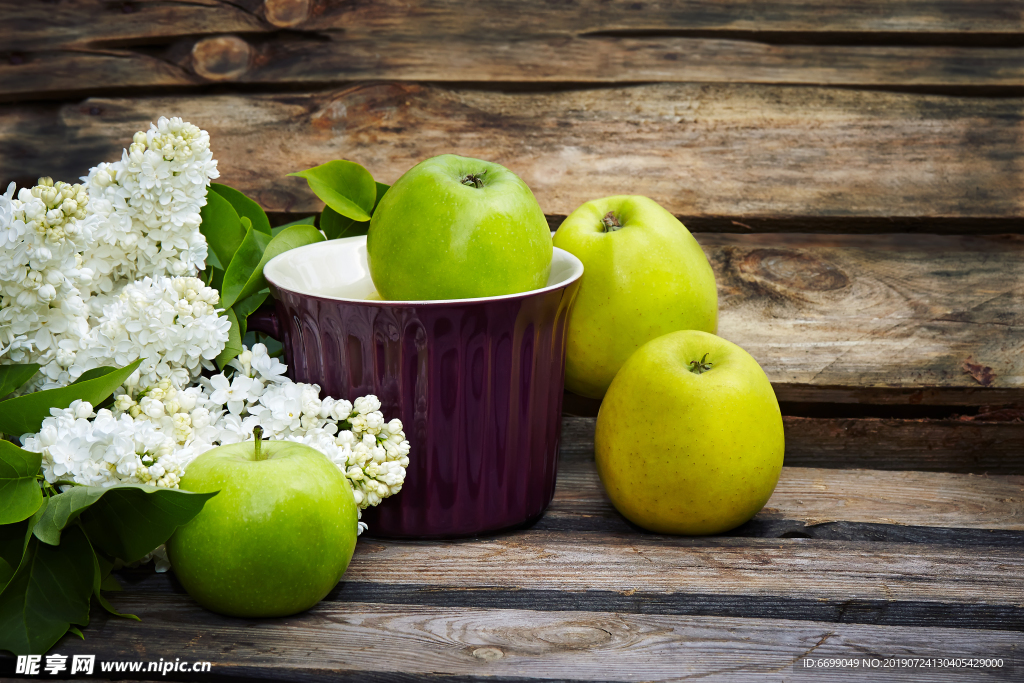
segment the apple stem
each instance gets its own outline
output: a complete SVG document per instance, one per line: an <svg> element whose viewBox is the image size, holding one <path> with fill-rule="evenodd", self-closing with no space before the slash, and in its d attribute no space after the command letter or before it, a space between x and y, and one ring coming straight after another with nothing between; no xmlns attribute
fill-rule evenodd
<svg viewBox="0 0 1024 683"><path fill-rule="evenodd" d="M263 432L262 427L256 426L253 431L254 438L255 460L259 461L263 459L261 451L261 447Z"/></svg>
<svg viewBox="0 0 1024 683"><path fill-rule="evenodd" d="M699 375L711 369L713 363L705 362L708 354L706 352L700 360L694 360L689 363L691 372Z"/></svg>
<svg viewBox="0 0 1024 683"><path fill-rule="evenodd" d="M461 183L468 186L473 186L479 189L484 186L483 179L482 177L486 171L482 171L474 174L468 174L461 179Z"/></svg>
<svg viewBox="0 0 1024 683"><path fill-rule="evenodd" d="M602 224L605 232L612 232L620 229L623 227L612 211L610 211L602 218Z"/></svg>

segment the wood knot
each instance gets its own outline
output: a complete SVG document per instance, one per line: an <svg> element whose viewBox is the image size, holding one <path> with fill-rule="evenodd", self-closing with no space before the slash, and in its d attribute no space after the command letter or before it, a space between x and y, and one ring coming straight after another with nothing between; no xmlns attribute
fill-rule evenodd
<svg viewBox="0 0 1024 683"><path fill-rule="evenodd" d="M821 292L841 289L850 285L850 279L844 272L832 264L808 253L796 252L778 249L756 249L745 256L738 262L738 268L741 273L753 279L783 286L788 289Z"/></svg>
<svg viewBox="0 0 1024 683"><path fill-rule="evenodd" d="M236 36L227 35L203 39L195 43L192 50L193 66L195 73L208 80L217 81L234 80L243 75L249 68L252 49L247 42Z"/></svg>
<svg viewBox="0 0 1024 683"><path fill-rule="evenodd" d="M304 22L309 17L311 9L311 0L265 0L264 7L264 12L266 20L275 26L284 28L293 27Z"/></svg>
<svg viewBox="0 0 1024 683"><path fill-rule="evenodd" d="M561 650L583 650L606 644L612 640L612 634L602 628L573 624L561 624L550 627L542 627L536 631L536 638L556 647Z"/></svg>
<svg viewBox="0 0 1024 683"><path fill-rule="evenodd" d="M493 661L501 658L504 656L504 652L500 649L496 647L481 647L473 650L472 655L477 658L487 661Z"/></svg>

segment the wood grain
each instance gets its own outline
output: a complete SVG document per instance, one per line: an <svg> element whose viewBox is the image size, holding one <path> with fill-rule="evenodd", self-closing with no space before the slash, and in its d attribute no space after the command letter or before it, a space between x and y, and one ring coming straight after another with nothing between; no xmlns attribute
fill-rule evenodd
<svg viewBox="0 0 1024 683"><path fill-rule="evenodd" d="M298 2L294 0L192 0L185 2L142 0L122 3L103 0L61 0L42 4L2 0L0 10L10 28L0 39L0 49L33 49L42 41L75 46L135 44L178 37L230 33L270 33L283 26L307 32L334 32L379 35L431 34L449 36L475 33L521 37L542 34L582 35L605 32L713 32L724 33L747 32L758 35L825 34L850 41L851 33L865 43L873 35L886 39L950 44L959 42L992 43L995 37L1020 35L1024 6L1019 0L966 2L959 0L838 0L825 6L810 0L791 0L761 6L738 0L700 0L681 3L637 4L628 0L570 0L558 3L499 0L485 5L469 5L452 0L380 0L370 3L340 2Z"/></svg>
<svg viewBox="0 0 1024 683"><path fill-rule="evenodd" d="M1019 580L1024 567L1024 557L1018 548L960 548L920 544L852 543L803 539L745 539L644 536L634 533L594 533L533 531L459 542L362 540L345 581L430 586L442 592L447 587L483 590L613 591L663 595L692 592L702 594L793 597L834 600L858 599L1002 605L1018 605L1024 598L1024 588Z"/></svg>
<svg viewBox="0 0 1024 683"><path fill-rule="evenodd" d="M411 680L416 677L500 680L545 679L574 680L669 680L711 676L715 681L770 680L849 681L850 671L826 670L805 674L793 665L803 658L1001 656L1009 660L1019 653L1020 634L1007 631L974 632L949 628L915 628L748 619L629 614L589 611L490 610L324 602L306 614L282 619L257 621L227 618L202 611L184 596L157 596L151 599L128 595L114 599L118 608L140 615L142 622L130 622L102 616L90 626L87 641L65 637L54 651L63 654L98 653L98 659L213 661L211 675L221 680L273 677L309 681L358 679L363 680ZM930 670L857 671L857 681L953 681L965 673ZM992 680L1012 680L1013 672L989 671ZM150 672L143 680L160 679Z"/></svg>
<svg viewBox="0 0 1024 683"><path fill-rule="evenodd" d="M41 174L74 179L100 160L117 158L132 135L161 113L177 114L210 131L225 182L253 196L270 212L313 212L321 206L300 180L284 174L339 157L362 163L384 182L392 182L419 160L444 152L491 159L507 166L527 180L547 214L566 215L589 198L626 193L646 193L677 215L715 217L851 219L884 217L1006 219L1024 216L1024 168L1018 145L1024 124L1024 100L964 98L780 86L667 84L537 93L442 88L400 83L379 83L314 94L228 95L89 99L77 105L8 105L0 108L0 177L29 182Z"/></svg>
<svg viewBox="0 0 1024 683"><path fill-rule="evenodd" d="M1020 401L1024 378L1024 310L1017 304L1024 296L1024 239L1018 237L798 236L794 235L756 236L699 235L700 240L715 268L721 313L718 334L743 346L765 369L781 401L800 401L819 385L824 390L820 401L838 398L827 395L831 388L857 386L860 401L924 402L927 389L929 402L981 404ZM996 378L986 388L963 368L969 357L992 368ZM989 389L1003 389L997 400L983 399Z"/></svg>
<svg viewBox="0 0 1024 683"><path fill-rule="evenodd" d="M473 33L454 37L441 34L371 37L345 34L329 36L246 38L231 34L179 40L168 46L63 47L47 43L0 61L0 100L121 93L134 88L193 87L226 81L262 85L335 84L366 80L559 84L567 82L597 84L649 82L796 84L859 87L893 87L991 94L1020 94L1024 89L1024 49L936 46L782 45L726 38L646 37L542 35L520 38Z"/></svg>
<svg viewBox="0 0 1024 683"><path fill-rule="evenodd" d="M840 2L825 8L801 1L761 6L740 2L636 3L623 0L514 3L507 0L473 7L447 0L412 2L337 3L302 0L164 2L84 0L26 3L3 0L0 10L11 28L0 39L0 98L67 97L136 88L191 87L226 81L286 85L339 83L366 79L534 83L632 83L648 81L772 83L944 89L978 93L1019 92L1024 82L1020 3Z"/></svg>

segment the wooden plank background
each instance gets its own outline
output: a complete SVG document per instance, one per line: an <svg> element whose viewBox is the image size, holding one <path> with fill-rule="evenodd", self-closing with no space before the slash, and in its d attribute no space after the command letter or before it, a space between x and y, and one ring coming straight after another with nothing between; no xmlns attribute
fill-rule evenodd
<svg viewBox="0 0 1024 683"><path fill-rule="evenodd" d="M786 0L768 4L737 0L599 0L459 2L452 0L0 0L0 181L30 184L41 174L74 181L98 161L116 159L133 134L161 115L179 115L210 131L224 181L257 198L278 225L321 209L303 181L284 175L338 157L358 161L387 183L424 158L446 152L493 159L519 173L533 189L553 229L582 202L609 194L643 193L662 203L695 233L717 273L722 334L752 352L772 380L784 412L787 464L773 498L753 521L720 538L686 539L647 534L618 516L604 495L592 463L595 402L567 395L558 489L548 513L530 529L452 542L362 539L346 579L318 608L293 618L261 621L226 619L200 610L169 575L127 570L116 605L144 617L137 623L97 616L84 642L65 637L57 650L122 660L176 657L216 662L214 679L286 677L297 680L541 679L662 680L707 676L720 680L849 680L848 671L793 669L800 657L995 655L1014 659L1017 669L987 672L992 680L1020 680L1024 570L1024 3L1020 0ZM964 681L963 671L858 671L864 681Z"/></svg>

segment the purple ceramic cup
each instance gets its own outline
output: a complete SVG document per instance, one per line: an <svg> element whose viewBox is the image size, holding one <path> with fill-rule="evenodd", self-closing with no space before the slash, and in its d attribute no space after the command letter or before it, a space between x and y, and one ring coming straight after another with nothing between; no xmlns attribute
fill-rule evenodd
<svg viewBox="0 0 1024 683"><path fill-rule="evenodd" d="M567 322L583 271L582 263L568 252L555 248L547 287L517 294L476 299L404 302L380 301L369 275L364 237L353 237L300 247L275 257L263 269L275 300L274 313L250 316L249 328L265 332L282 341L290 375L295 381L320 384L323 395L352 400L367 393L379 396L385 418L400 417L412 449L403 491L362 513L371 535L412 538L444 538L469 536L528 524L540 517L553 496L560 435Z"/></svg>

